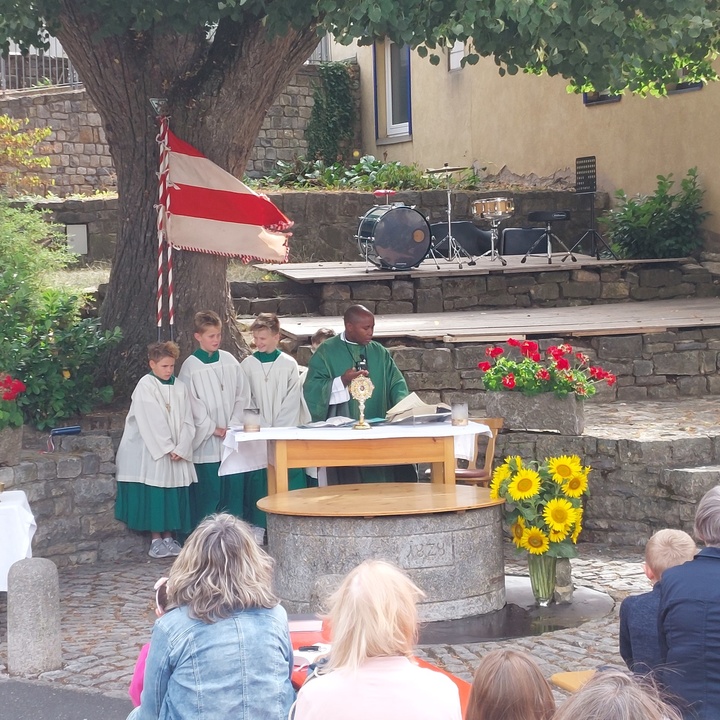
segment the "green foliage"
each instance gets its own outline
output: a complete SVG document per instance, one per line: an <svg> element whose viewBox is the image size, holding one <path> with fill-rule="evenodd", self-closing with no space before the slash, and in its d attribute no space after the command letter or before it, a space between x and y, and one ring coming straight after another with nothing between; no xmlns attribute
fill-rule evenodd
<svg viewBox="0 0 720 720"><path fill-rule="evenodd" d="M353 189L369 191L379 188L399 190L420 190L444 187L445 182L441 175L429 175L417 165L404 165L399 162L383 162L370 155L361 157L356 164L346 168L341 162L327 165L321 160L312 161L299 159L292 163L277 161L275 170L263 181L264 188L269 183L279 187L339 189ZM452 186L467 189L474 189L480 186L482 179L471 170L467 170Z"/></svg>
<svg viewBox="0 0 720 720"><path fill-rule="evenodd" d="M65 249L58 228L48 225L43 219L41 213L29 207L13 208L5 201L0 201L0 368L23 381L28 389L16 401L26 421L42 429L53 427L65 418L88 411L98 402L110 400L112 388L95 388L94 375L99 354L119 341L120 331L102 332L96 320L81 318L82 296L66 290L48 288L47 274L68 264L73 258Z"/></svg>
<svg viewBox="0 0 720 720"><path fill-rule="evenodd" d="M215 28L207 37L243 37L243 28L262 18L264 32L283 35L290 28L311 28L316 25L334 34L345 45L356 39L367 45L379 36L416 48L421 47L433 63L439 63L438 48L451 46L456 40L470 41L466 63L475 64L480 56L493 57L502 74L515 74L521 69L534 74L546 73L569 78L574 90L607 90L662 94L679 67L689 68L688 81L717 79L711 61L720 44L720 6L705 0L675 0L671 3L617 0L589 3L585 0L495 0L432 0L424 3L411 0L323 0L311 4L303 0L186 0L177 3L164 0L66 0L36 0L31 3L0 0L0 30L4 37L28 45L42 46L47 30L54 32L59 24L70 21L92 23L99 35L126 35L141 43L143 34L176 34L196 37ZM134 43L127 42L127 52L134 52Z"/></svg>
<svg viewBox="0 0 720 720"><path fill-rule="evenodd" d="M701 245L700 226L709 213L701 210L704 191L698 186L697 168L691 168L681 183L681 191L674 193L670 192L675 184L671 174L667 176L657 175L657 189L653 195L628 198L623 190L618 190L615 195L620 205L611 211L603 220L616 253L626 258L671 258L688 256Z"/></svg>
<svg viewBox="0 0 720 720"><path fill-rule="evenodd" d="M306 131L308 143L308 156L332 163L343 160L348 153L348 141L352 140L354 133L355 107L352 93L350 73L347 63L341 62L329 62L318 65L319 82L314 85L314 104Z"/></svg>

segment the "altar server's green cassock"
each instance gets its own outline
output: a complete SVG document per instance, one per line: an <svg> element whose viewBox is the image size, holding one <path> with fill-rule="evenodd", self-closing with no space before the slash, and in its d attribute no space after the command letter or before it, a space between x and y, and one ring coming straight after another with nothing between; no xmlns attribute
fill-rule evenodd
<svg viewBox="0 0 720 720"><path fill-rule="evenodd" d="M367 419L384 418L389 409L410 393L406 382L388 351L379 343L371 340L366 346L346 341L344 333L324 341L309 361L303 390L305 399L313 421L320 421L335 416L346 416L359 419L358 403L345 392L336 392L341 386L339 379L346 371L354 367L364 358L374 389L371 398L365 403L365 415ZM392 467L339 468L339 482L387 482L414 479L407 466L398 466L394 474ZM328 467L328 479L332 483L332 472Z"/></svg>

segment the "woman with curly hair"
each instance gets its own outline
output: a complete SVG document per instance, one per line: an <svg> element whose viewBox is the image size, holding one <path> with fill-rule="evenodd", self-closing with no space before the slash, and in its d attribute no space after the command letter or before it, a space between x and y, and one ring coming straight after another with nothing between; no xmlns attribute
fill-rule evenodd
<svg viewBox="0 0 720 720"><path fill-rule="evenodd" d="M157 620L153 629L147 660L140 706L131 713L128 720L224 720L228 718L260 720L285 720L294 699L294 691L290 681L293 659L286 614L272 591L272 560L257 544L249 525L229 514L208 516L190 536L168 574L168 611Z"/></svg>

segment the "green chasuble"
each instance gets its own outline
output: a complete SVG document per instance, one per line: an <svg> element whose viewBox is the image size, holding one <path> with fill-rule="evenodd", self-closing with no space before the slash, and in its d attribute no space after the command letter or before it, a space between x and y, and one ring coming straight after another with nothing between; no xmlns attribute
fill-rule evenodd
<svg viewBox="0 0 720 720"><path fill-rule="evenodd" d="M358 405L354 399L335 405L329 405L333 380L355 366L363 355L366 359L369 376L374 386L373 394L365 406L365 418L385 418L388 410L407 395L409 391L405 380L388 351L379 343L371 341L367 346L346 342L342 335L330 338L321 344L308 363L308 370L304 383L304 396L313 421L321 421L333 416L346 416L359 419ZM342 472L340 482L386 482L400 480L415 479L407 466L399 466L394 474L392 468L379 466L354 469L355 479L351 479L347 472ZM329 479L331 474L328 467Z"/></svg>

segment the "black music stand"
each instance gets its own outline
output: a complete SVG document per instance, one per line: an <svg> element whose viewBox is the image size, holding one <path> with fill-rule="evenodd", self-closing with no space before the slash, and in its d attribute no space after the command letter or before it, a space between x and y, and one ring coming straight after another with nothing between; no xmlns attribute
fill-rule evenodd
<svg viewBox="0 0 720 720"><path fill-rule="evenodd" d="M576 157L576 184L575 191L577 195L590 195L590 223L588 228L574 245L570 249L567 255L562 258L563 263L572 255L573 251L578 247L589 237L591 241L591 255L595 255L597 260L600 260L601 246L612 255L613 259L618 260L617 256L603 237L596 228L595 197L597 193L596 170L596 156Z"/></svg>

